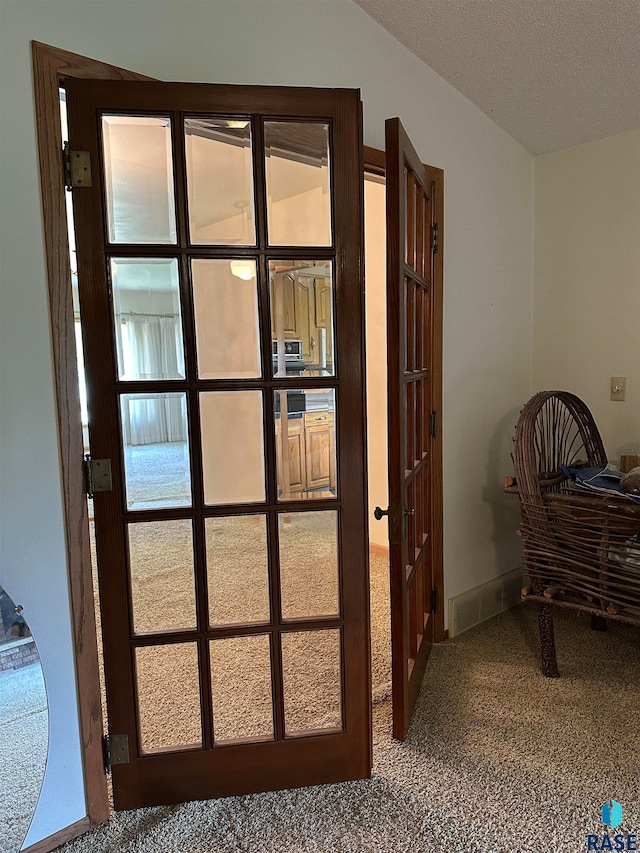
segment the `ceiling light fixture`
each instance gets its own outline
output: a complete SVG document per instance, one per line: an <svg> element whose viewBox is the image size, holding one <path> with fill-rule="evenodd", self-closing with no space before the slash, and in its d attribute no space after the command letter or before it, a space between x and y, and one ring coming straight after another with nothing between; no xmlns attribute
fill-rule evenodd
<svg viewBox="0 0 640 853"><path fill-rule="evenodd" d="M231 260L230 265L231 271L234 276L247 281L255 277L255 273L254 262L249 260Z"/></svg>

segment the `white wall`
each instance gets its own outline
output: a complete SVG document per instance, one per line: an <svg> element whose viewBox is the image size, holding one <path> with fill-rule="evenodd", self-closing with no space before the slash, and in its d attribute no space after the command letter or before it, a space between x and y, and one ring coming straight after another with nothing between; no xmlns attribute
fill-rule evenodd
<svg viewBox="0 0 640 853"><path fill-rule="evenodd" d="M168 80L362 87L366 144L384 148L384 119L399 114L424 161L445 169L445 286L444 357L445 585L449 597L514 568L519 559L516 502L502 494L501 481L509 466L510 437L518 409L530 394L531 352L533 157L348 0L272 1L117 0L77 3L66 0L2 0L2 125L1 130L3 222L2 235L2 481L4 493L1 582L21 604L40 644L51 705L51 751L45 784L30 842L84 815L73 678L60 480L38 184L29 41L34 39Z"/></svg>
<svg viewBox="0 0 640 853"><path fill-rule="evenodd" d="M633 441L640 441L640 129L537 158L535 165L535 233L534 388L539 389L562 389L574 392L587 402L599 427L610 459L615 460ZM626 402L610 401L610 377L627 376Z"/></svg>
<svg viewBox="0 0 640 853"><path fill-rule="evenodd" d="M372 512L376 505L387 509L388 502L387 382L386 311L386 205L385 184L371 180L365 180L365 214L366 332L368 476L369 500L369 542L388 548L388 527L386 519L376 520Z"/></svg>

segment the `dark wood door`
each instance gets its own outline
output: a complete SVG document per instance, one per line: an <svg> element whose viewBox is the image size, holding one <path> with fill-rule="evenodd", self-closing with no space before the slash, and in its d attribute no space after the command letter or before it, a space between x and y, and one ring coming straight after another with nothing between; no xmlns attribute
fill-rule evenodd
<svg viewBox="0 0 640 853"><path fill-rule="evenodd" d="M440 311L438 290L435 286L436 212L436 175L421 162L398 118L386 121L387 276L389 497L392 653L393 736L402 741L406 737L435 633L435 615L438 608L438 589L441 584L441 483L439 443L437 432L440 386L438 349L440 343L433 319Z"/></svg>
<svg viewBox="0 0 640 853"><path fill-rule="evenodd" d="M110 460L113 490L95 493L95 521L109 732L128 743L128 762L113 764L114 804L121 809L367 777L371 769L371 734L364 396L362 249L362 140L358 91L68 80L71 150L90 152L94 185L73 187L80 302L88 388L92 457ZM304 473L312 463L301 457L295 490L288 480L290 443L297 440L304 455L308 415L330 425L326 464L336 475L315 486ZM299 274L328 309L313 314L313 336L285 327L279 272ZM297 317L298 329L311 328L310 317Z"/></svg>

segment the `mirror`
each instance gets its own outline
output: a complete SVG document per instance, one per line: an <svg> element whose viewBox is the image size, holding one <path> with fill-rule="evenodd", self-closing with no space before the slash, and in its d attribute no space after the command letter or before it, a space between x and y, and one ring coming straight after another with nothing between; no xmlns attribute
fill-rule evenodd
<svg viewBox="0 0 640 853"><path fill-rule="evenodd" d="M28 625L21 611L6 591L0 585L0 814L2 818L2 830L0 834L0 853L16 853L21 849L35 811L45 770L48 745L48 706L42 669L37 648Z"/></svg>

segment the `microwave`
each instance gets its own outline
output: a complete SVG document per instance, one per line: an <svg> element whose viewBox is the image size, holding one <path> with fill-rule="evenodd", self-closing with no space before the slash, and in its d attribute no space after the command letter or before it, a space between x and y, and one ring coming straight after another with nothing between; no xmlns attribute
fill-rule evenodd
<svg viewBox="0 0 640 853"><path fill-rule="evenodd" d="M303 363L303 346L301 340L284 340L284 354L286 363ZM277 361L278 355L278 340L272 340L272 352L273 362Z"/></svg>

